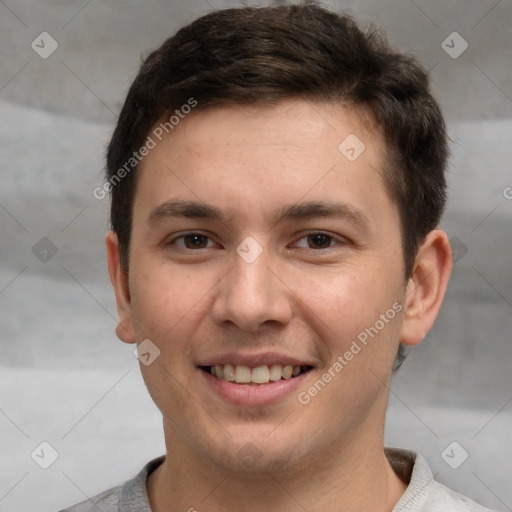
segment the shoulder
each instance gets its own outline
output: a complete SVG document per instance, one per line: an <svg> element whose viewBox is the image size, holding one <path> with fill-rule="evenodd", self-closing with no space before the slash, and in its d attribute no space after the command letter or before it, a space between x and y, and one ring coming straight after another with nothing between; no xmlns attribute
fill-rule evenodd
<svg viewBox="0 0 512 512"><path fill-rule="evenodd" d="M432 481L428 495L428 500L425 508L425 512L431 512L441 511L445 512L449 511L458 512L492 512L491 510L480 505L469 498L450 489L436 481Z"/></svg>
<svg viewBox="0 0 512 512"><path fill-rule="evenodd" d="M386 454L395 472L405 481L409 481L408 487L393 510L393 512L493 512L480 505L469 498L454 491L436 481L426 460L419 454L405 450L387 449Z"/></svg>
<svg viewBox="0 0 512 512"><path fill-rule="evenodd" d="M103 512L118 512L119 497L122 486L117 486L101 493L94 497L62 510L59 512L98 512L99 509Z"/></svg>
<svg viewBox="0 0 512 512"><path fill-rule="evenodd" d="M123 484L109 489L91 498L65 509L59 512L121 512L137 510L139 512L151 512L147 492L146 484L148 475L162 463L165 457L163 456L149 462L142 469L133 479L129 480Z"/></svg>

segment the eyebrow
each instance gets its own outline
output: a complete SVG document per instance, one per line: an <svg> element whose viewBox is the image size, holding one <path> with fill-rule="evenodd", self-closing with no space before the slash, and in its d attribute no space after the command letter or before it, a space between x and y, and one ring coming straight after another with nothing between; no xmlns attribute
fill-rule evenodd
<svg viewBox="0 0 512 512"><path fill-rule="evenodd" d="M285 206L273 212L272 219L277 223L287 220L304 219L319 217L335 217L346 218L363 228L368 228L370 223L368 217L361 211L352 206L342 203L338 203L319 201L306 202ZM216 220L228 224L232 218L232 214L224 211L215 206L204 203L193 201L174 200L165 202L158 206L149 214L148 221L151 225L167 218L177 217L192 218L199 218L211 220Z"/></svg>

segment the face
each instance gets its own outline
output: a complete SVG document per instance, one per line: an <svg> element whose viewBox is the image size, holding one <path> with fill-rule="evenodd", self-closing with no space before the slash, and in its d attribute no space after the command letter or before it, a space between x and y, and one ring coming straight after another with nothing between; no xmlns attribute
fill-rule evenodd
<svg viewBox="0 0 512 512"><path fill-rule="evenodd" d="M161 353L152 363L141 367L148 389L164 417L166 436L184 451L231 470L281 468L321 458L335 449L369 441L383 421L387 399L387 386L400 339L406 288L398 211L383 183L384 144L380 132L363 129L358 113L338 105L289 100L274 106L230 106L192 113L147 155L141 165L135 200L126 297L118 290L121 318L120 337L126 342L149 340Z"/></svg>

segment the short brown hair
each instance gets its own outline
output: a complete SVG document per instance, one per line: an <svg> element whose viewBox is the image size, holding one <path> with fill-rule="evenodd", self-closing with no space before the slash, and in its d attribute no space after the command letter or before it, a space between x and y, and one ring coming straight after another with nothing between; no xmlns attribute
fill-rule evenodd
<svg viewBox="0 0 512 512"><path fill-rule="evenodd" d="M128 271L132 210L136 186L136 166L115 183L111 181L139 149L156 123L194 98L196 110L231 104L275 103L292 97L341 103L363 108L382 131L387 145L387 157L383 177L392 199L398 206L401 220L402 240L406 278L411 273L418 248L428 233L438 226L446 199L445 169L447 156L447 139L444 121L438 105L430 93L428 75L413 57L391 50L384 36L377 30L362 30L351 16L335 13L315 5L258 7L233 8L211 12L181 29L145 59L128 93L107 151L107 178L111 184L111 225L119 237L122 265Z"/></svg>

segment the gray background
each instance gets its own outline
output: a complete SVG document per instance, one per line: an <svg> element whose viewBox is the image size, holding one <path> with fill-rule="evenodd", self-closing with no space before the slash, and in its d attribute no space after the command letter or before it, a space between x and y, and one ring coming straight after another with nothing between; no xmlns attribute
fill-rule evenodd
<svg viewBox="0 0 512 512"><path fill-rule="evenodd" d="M1 225L0 306L1 315L0 392L0 511L52 511L88 497L135 474L147 460L164 452L160 415L147 395L131 348L115 338L116 310L105 267L103 239L107 226L107 201L94 199L92 189L102 184L103 154L118 111L143 55L183 25L214 8L241 5L218 0L164 1L79 0L0 0L0 128L1 154L0 221ZM393 383L386 435L387 444L411 448L425 454L438 480L498 511L512 510L512 408L511 333L512 283L511 260L512 176L510 170L512 158L512 1L470 0L446 1L376 0L329 3L353 11L362 22L375 22L385 29L393 45L416 54L432 73L435 92L444 109L453 143L450 164L450 202L443 224L457 248L457 259L443 310L424 343L414 349ZM30 46L44 30L58 42L57 51L44 60ZM443 49L442 42L455 31L469 44L467 50L455 59ZM443 450L454 441L460 444L450 454L456 463L467 451L468 459L456 470L443 461ZM59 453L56 461L45 471L32 459L50 461L50 450L37 448L45 440ZM447 38L453 52L462 49L457 35Z"/></svg>

